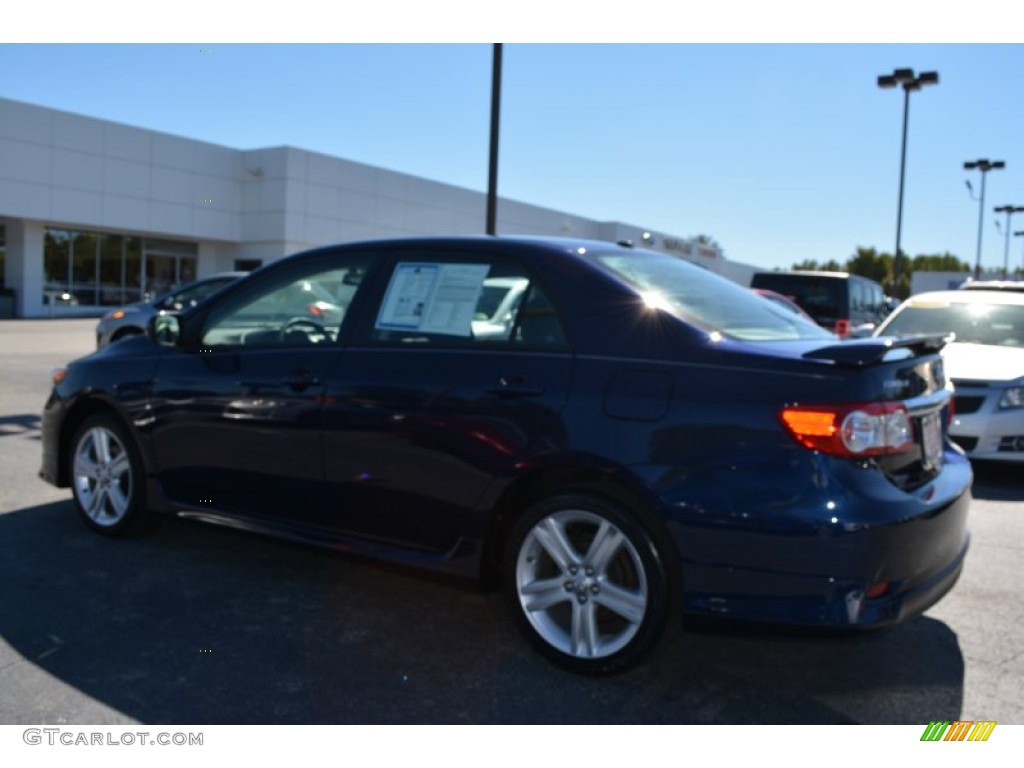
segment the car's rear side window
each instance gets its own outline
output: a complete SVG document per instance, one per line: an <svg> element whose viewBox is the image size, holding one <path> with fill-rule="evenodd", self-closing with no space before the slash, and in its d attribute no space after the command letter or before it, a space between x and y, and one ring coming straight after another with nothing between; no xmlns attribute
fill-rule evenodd
<svg viewBox="0 0 1024 768"><path fill-rule="evenodd" d="M843 278L814 275L802 275L782 273L757 275L753 283L756 287L769 288L792 299L817 320L826 319L831 320L848 317L849 308L847 302L848 281ZM855 291L851 301L857 301L857 295Z"/></svg>
<svg viewBox="0 0 1024 768"><path fill-rule="evenodd" d="M561 320L547 293L522 267L506 259L491 257L447 259L431 255L426 258L401 260L394 265L378 306L372 309L373 322L364 324L356 343L442 347L514 347L563 349L568 345Z"/></svg>

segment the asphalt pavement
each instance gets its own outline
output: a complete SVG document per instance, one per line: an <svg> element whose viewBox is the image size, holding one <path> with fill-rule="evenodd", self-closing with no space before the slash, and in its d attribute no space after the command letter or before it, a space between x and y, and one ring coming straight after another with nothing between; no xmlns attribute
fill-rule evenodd
<svg viewBox="0 0 1024 768"><path fill-rule="evenodd" d="M610 679L588 679L558 670L531 651L514 626L502 595L479 587L241 532L166 519L153 531L122 540L97 536L76 519L68 492L39 481L39 419L53 368L92 350L94 320L0 321L0 724L387 723L924 724L937 719L972 719L1024 724L1024 637L1018 629L1024 606L1020 561L1024 544L1024 471L993 468L979 470L971 516L973 543L961 581L948 597L920 618L882 633L848 635L692 622L649 664Z"/></svg>

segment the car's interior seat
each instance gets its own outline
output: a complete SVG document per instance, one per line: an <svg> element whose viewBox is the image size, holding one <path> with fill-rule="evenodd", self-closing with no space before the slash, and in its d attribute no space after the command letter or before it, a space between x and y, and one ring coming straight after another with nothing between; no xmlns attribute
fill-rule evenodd
<svg viewBox="0 0 1024 768"><path fill-rule="evenodd" d="M560 347L566 346L566 340L557 313L547 297L536 286L531 286L527 296L520 308L516 323L515 340L519 343L533 346Z"/></svg>

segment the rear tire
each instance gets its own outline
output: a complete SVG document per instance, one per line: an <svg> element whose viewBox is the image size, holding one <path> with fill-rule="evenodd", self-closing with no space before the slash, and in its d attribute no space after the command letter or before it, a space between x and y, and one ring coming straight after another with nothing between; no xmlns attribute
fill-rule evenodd
<svg viewBox="0 0 1024 768"><path fill-rule="evenodd" d="M86 419L78 428L71 444L71 482L75 504L84 522L92 529L104 534L115 535L137 528L145 518L144 480L143 465L130 433L117 418L109 414L97 414Z"/></svg>
<svg viewBox="0 0 1024 768"><path fill-rule="evenodd" d="M573 494L552 497L532 507L516 522L507 541L503 567L505 586L518 624L535 648L556 664L576 672L599 675L621 672L644 660L658 643L678 606L671 604L672 587L665 557L673 555L662 550L645 526L617 504L597 496Z"/></svg>

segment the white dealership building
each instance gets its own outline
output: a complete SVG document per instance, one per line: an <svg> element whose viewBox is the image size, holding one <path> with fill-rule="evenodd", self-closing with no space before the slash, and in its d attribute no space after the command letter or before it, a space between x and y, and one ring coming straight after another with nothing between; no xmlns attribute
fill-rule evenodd
<svg viewBox="0 0 1024 768"><path fill-rule="evenodd" d="M39 317L64 314L95 314L212 273L251 268L301 250L330 243L406 236L481 234L484 229L487 197L484 193L289 146L241 150L11 100L0 98L0 317ZM651 230L643 225L593 220L500 197L497 208L498 234L568 235L607 241L628 240L687 259L747 286L755 267L727 261L718 250L677 235Z"/></svg>

